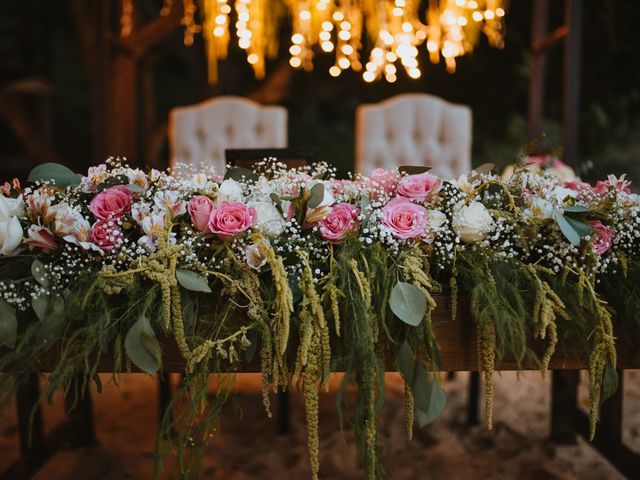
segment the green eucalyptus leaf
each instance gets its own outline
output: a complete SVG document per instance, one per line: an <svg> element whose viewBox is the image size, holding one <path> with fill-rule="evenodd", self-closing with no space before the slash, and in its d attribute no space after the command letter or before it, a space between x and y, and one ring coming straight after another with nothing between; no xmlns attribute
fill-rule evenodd
<svg viewBox="0 0 640 480"><path fill-rule="evenodd" d="M39 328L37 333L38 341L45 343L52 344L59 340L63 332L66 321L65 310L65 304L64 297L60 293L48 298L48 303L45 309L45 313L40 317Z"/></svg>
<svg viewBox="0 0 640 480"><path fill-rule="evenodd" d="M555 219L562 233L569 242L574 245L579 245L580 241L580 236L578 233L565 218L560 211L556 208L554 208L554 213Z"/></svg>
<svg viewBox="0 0 640 480"><path fill-rule="evenodd" d="M132 362L141 370L150 374L156 373L161 368L161 349L154 332L147 317L143 314L131 327L126 335L124 344L126 353Z"/></svg>
<svg viewBox="0 0 640 480"><path fill-rule="evenodd" d="M408 283L399 281L392 289L389 300L389 304L392 311L400 320L412 326L418 326L422 321L426 312L427 307L427 303L426 299L420 290L413 285Z"/></svg>
<svg viewBox="0 0 640 480"><path fill-rule="evenodd" d="M619 384L618 375L616 369L607 361L603 374L602 383L600 398L600 404L604 403L607 399L611 398L616 392L618 388L618 382Z"/></svg>
<svg viewBox="0 0 640 480"><path fill-rule="evenodd" d="M400 345L397 354L397 359L399 367L400 372L406 382L410 385L413 383L414 375L416 364L416 360L413 352L410 346L406 340Z"/></svg>
<svg viewBox="0 0 640 480"><path fill-rule="evenodd" d="M578 234L582 238L587 236L591 234L592 228L587 224L579 220L566 216L564 216L565 219Z"/></svg>
<svg viewBox="0 0 640 480"><path fill-rule="evenodd" d="M257 174L251 170L245 168L237 167L229 168L224 176L224 180L231 179L240 182L256 182L259 178Z"/></svg>
<svg viewBox="0 0 640 480"><path fill-rule="evenodd" d="M37 282L43 287L47 288L49 285L49 280L46 268L42 262L38 259L34 259L31 265L31 271L32 275Z"/></svg>
<svg viewBox="0 0 640 480"><path fill-rule="evenodd" d="M32 308L35 313L37 318L41 321L45 319L50 299L48 294L40 294L39 296L32 298L31 303Z"/></svg>
<svg viewBox="0 0 640 480"><path fill-rule="evenodd" d="M485 163L472 170L480 174L488 174L492 172L495 168L495 164L491 163Z"/></svg>
<svg viewBox="0 0 640 480"><path fill-rule="evenodd" d="M17 332L17 316L14 307L4 300L0 300L0 346L11 348L15 347Z"/></svg>
<svg viewBox="0 0 640 480"><path fill-rule="evenodd" d="M53 181L56 187L66 187L72 185L76 185L80 183L82 177L63 165L49 162L37 166L29 172L28 181L33 182L39 181L48 183Z"/></svg>
<svg viewBox="0 0 640 480"><path fill-rule="evenodd" d="M446 394L437 380L429 378L429 373L423 368L418 366L412 388L414 398L416 413L416 418L420 427L428 425L435 419L442 414L446 405Z"/></svg>
<svg viewBox="0 0 640 480"><path fill-rule="evenodd" d="M589 208L583 205L577 205L579 204L575 205L564 208L564 212L567 213L586 213L590 212Z"/></svg>
<svg viewBox="0 0 640 480"><path fill-rule="evenodd" d="M198 273L189 270L181 269L176 269L176 277L180 285L184 288L188 290L199 292L211 293L211 290L206 279Z"/></svg>
<svg viewBox="0 0 640 480"><path fill-rule="evenodd" d="M311 188L310 192L311 196L307 202L307 206L313 209L318 207L322 202L324 200L325 188L323 183L317 183Z"/></svg>

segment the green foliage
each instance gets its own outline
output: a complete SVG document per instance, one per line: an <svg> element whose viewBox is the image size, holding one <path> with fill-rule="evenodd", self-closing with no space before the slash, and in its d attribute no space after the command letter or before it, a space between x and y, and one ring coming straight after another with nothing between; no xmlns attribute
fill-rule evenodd
<svg viewBox="0 0 640 480"><path fill-rule="evenodd" d="M401 320L411 326L418 326L422 321L426 312L427 304L425 297L418 288L411 284L399 281L392 290L389 299L389 305L394 314Z"/></svg>
<svg viewBox="0 0 640 480"><path fill-rule="evenodd" d="M30 171L28 178L28 182L46 182L53 181L56 187L65 187L79 184L81 179L81 175L75 173L65 166L57 163L48 162L39 165Z"/></svg>
<svg viewBox="0 0 640 480"><path fill-rule="evenodd" d="M15 346L17 333L17 318L14 308L4 300L0 300L0 346L4 346L12 349Z"/></svg>
<svg viewBox="0 0 640 480"><path fill-rule="evenodd" d="M124 344L125 350L128 356L135 365L143 371L150 374L156 373L161 367L162 363L161 349L148 318L143 314L130 328L125 338Z"/></svg>
<svg viewBox="0 0 640 480"><path fill-rule="evenodd" d="M195 272L188 270L180 269L176 269L176 277L179 284L186 289L191 291L198 292L211 293L211 290L205 278L201 275Z"/></svg>

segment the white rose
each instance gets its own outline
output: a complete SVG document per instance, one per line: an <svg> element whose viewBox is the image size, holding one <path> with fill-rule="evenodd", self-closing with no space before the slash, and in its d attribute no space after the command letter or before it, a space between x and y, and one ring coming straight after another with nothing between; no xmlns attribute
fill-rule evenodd
<svg viewBox="0 0 640 480"><path fill-rule="evenodd" d="M24 216L24 203L21 195L19 198L11 198L5 197L0 195L0 220L8 221L13 217L20 217Z"/></svg>
<svg viewBox="0 0 640 480"><path fill-rule="evenodd" d="M16 254L23 240L23 232L22 227L17 217L13 216L12 218L4 220L0 220L0 255L11 256Z"/></svg>
<svg viewBox="0 0 640 480"><path fill-rule="evenodd" d="M571 181L576 179L577 177L574 171L569 166L563 165L562 166L552 167L548 168L545 172L545 174L553 177L557 178L562 181Z"/></svg>
<svg viewBox="0 0 640 480"><path fill-rule="evenodd" d="M547 200L540 197L534 196L529 199L529 207L523 211L524 216L531 217L542 219L549 219L553 217L554 207L552 203Z"/></svg>
<svg viewBox="0 0 640 480"><path fill-rule="evenodd" d="M465 206L456 206L452 222L453 231L466 243L474 243L482 240L494 229L494 222L490 214L486 208L482 203L474 201Z"/></svg>
<svg viewBox="0 0 640 480"><path fill-rule="evenodd" d="M234 202L243 202L243 197L242 188L238 182L232 179L228 179L223 181L219 188L214 204L217 206L223 201Z"/></svg>
<svg viewBox="0 0 640 480"><path fill-rule="evenodd" d="M269 235L275 236L280 234L284 231L285 222L284 218L274 205L270 202L254 201L256 202L250 202L246 205L255 209L257 216L256 226Z"/></svg>
<svg viewBox="0 0 640 480"><path fill-rule="evenodd" d="M438 210L429 210L428 215L427 224L430 229L434 230L440 228L446 221L446 215Z"/></svg>

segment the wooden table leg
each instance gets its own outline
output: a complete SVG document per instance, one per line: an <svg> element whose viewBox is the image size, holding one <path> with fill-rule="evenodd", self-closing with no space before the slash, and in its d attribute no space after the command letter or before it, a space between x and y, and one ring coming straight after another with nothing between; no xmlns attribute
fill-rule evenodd
<svg viewBox="0 0 640 480"><path fill-rule="evenodd" d="M552 375L551 435L550 439L555 442L563 444L573 444L576 442L578 397L577 393L579 381L579 370L553 370Z"/></svg>
<svg viewBox="0 0 640 480"><path fill-rule="evenodd" d="M93 418L93 412L91 394L89 383L83 384L85 379L83 375L78 374L73 382L69 392L65 395L65 410L72 428L72 434L69 439L72 447L81 447L94 445L96 442Z"/></svg>
<svg viewBox="0 0 640 480"><path fill-rule="evenodd" d="M158 410L159 418L158 416L159 425L161 425L166 411L171 401L172 394L171 379L171 374L166 373L158 375L158 399L159 405Z"/></svg>
<svg viewBox="0 0 640 480"><path fill-rule="evenodd" d="M17 384L16 397L17 417L20 442L20 449L23 459L26 464L39 464L44 456L46 447L44 433L42 412L39 403L40 398L39 375L35 373L29 373L25 382L22 380Z"/></svg>
<svg viewBox="0 0 640 480"><path fill-rule="evenodd" d="M283 435L290 433L290 395L288 391L281 391L279 390L277 394L277 430L278 434Z"/></svg>
<svg viewBox="0 0 640 480"><path fill-rule="evenodd" d="M471 371L469 377L468 395L467 404L467 425L471 426L479 424L480 380L480 373L477 371Z"/></svg>

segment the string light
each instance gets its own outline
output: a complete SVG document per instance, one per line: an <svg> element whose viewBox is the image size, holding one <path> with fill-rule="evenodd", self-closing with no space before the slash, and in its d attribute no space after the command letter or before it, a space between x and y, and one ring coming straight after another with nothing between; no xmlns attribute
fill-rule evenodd
<svg viewBox="0 0 640 480"><path fill-rule="evenodd" d="M504 46L504 22L508 0L429 0L426 13L421 11L422 0L234 0L235 30L238 46L246 51L247 59L258 79L265 76L266 59L277 55L280 26L283 19L291 18L291 36L288 48L290 66L311 71L313 67L314 56L319 53L332 54L335 60L329 71L330 76L337 77L345 70L362 71L363 80L369 83L381 78L394 83L401 73L415 79L422 77L419 57L424 50L433 64L443 59L448 72L455 72L457 59L473 50L482 33L486 36L490 45L499 48ZM202 23L209 68L209 79L213 84L217 79L217 65L220 60L226 58L230 34L231 7L228 0L200 0ZM184 43L189 46L200 29L195 20L196 7L195 0L183 0L184 12L182 23L185 27ZM364 38L368 39L372 47L364 68L360 61ZM175 0L165 0L161 13L167 16ZM123 7L122 33L125 28ZM122 0L124 4L133 0Z"/></svg>

